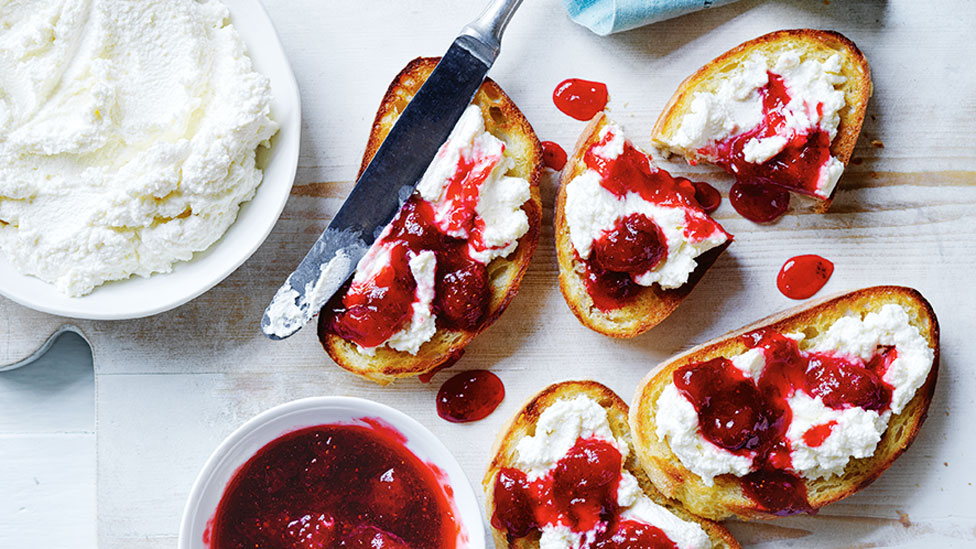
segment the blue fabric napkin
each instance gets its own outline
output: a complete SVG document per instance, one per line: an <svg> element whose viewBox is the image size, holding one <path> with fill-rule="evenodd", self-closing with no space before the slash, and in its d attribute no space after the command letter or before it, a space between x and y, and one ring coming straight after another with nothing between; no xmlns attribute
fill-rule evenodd
<svg viewBox="0 0 976 549"><path fill-rule="evenodd" d="M572 20L603 36L668 19L703 9L730 3L737 0L563 0Z"/></svg>

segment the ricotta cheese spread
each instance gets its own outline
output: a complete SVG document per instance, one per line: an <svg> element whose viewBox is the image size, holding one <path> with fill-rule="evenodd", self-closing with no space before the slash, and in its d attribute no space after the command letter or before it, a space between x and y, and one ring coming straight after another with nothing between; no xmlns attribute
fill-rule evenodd
<svg viewBox="0 0 976 549"><path fill-rule="evenodd" d="M279 126L271 118L269 79L255 72L225 6L215 0L76 1L40 0L32 2L6 2L0 12L0 250L19 271L54 284L58 290L71 296L82 296L107 281L171 271L174 264L210 247L234 221L241 203L252 198L263 176L256 162L256 148L267 145Z"/></svg>
<svg viewBox="0 0 976 549"><path fill-rule="evenodd" d="M776 135L765 138L753 137L743 148L744 158L748 163L762 164L782 151L792 137L820 129L827 133L831 141L836 137L840 120L840 112L846 105L845 94L837 87L847 82L842 72L840 55L835 54L823 61L801 56L799 52L790 50L773 58L757 52L727 74L714 92L695 92L688 113L683 116L676 131L665 144L670 148L683 152L687 156L701 156L712 162L720 160L708 151L717 143L756 128L763 120L763 100L760 92L767 84L769 71L781 77L792 99L783 108L785 123ZM821 167L815 195L828 198L845 167L841 161L833 156Z"/></svg>
<svg viewBox="0 0 976 549"><path fill-rule="evenodd" d="M416 193L433 207L436 226L443 233L456 238L468 239L467 254L474 260L486 265L496 258L508 257L517 247L519 239L527 233L529 228L528 216L521 207L530 197L531 187L526 179L505 175L514 166L514 160L504 155L505 143L486 131L481 109L473 104L467 108L418 183ZM367 348L359 346L359 350L368 355L375 355L375 349L383 345L415 355L423 343L430 340L436 332L436 316L432 308L435 284L436 256L432 251L418 251L410 261L411 272L417 284L410 323L379 346ZM390 262L388 235L391 229L387 226L358 264L352 285L366 284ZM456 187L459 174L477 184L477 201L474 207L475 223L458 223L457 209L466 207ZM471 230L471 226L477 226L477 231Z"/></svg>
<svg viewBox="0 0 976 549"><path fill-rule="evenodd" d="M663 289L673 289L684 285L697 266L696 258L707 251L723 244L729 239L728 235L718 227L709 235L700 239L689 238L685 230L694 217L708 217L703 211L651 203L635 192L629 192L623 197L619 197L601 185L601 175L593 169L587 169L567 184L565 214L571 242L579 256L584 259L589 257L594 243L613 228L618 219L635 214L642 214L659 226L666 240L667 256L656 267L632 277L636 283L643 286L650 286L656 283ZM621 128L613 124L607 124L599 135L601 142L611 133L609 140L593 149L593 153L607 160L614 160L622 154L626 140Z"/></svg>
<svg viewBox="0 0 976 549"><path fill-rule="evenodd" d="M578 439L597 438L610 443L618 450L625 462L630 450L626 440L614 436L609 423L606 410L590 397L580 395L574 398L557 400L540 414L535 430L535 435L522 438L517 444L515 465L526 473L530 481L545 476L574 445ZM617 497L620 513L623 518L652 525L660 529L681 549L712 547L706 532L696 523L683 520L649 498L641 489L636 478L622 467ZM575 549L587 547L597 536L597 531L575 532L564 524L548 524L541 527L540 549Z"/></svg>
<svg viewBox="0 0 976 549"><path fill-rule="evenodd" d="M886 304L877 311L860 316L854 314L837 319L825 332L806 340L802 334L787 334L800 344L802 351L827 353L840 357L857 357L864 361L870 360L880 347L893 346L898 353L881 378L893 388L890 408L882 412L850 406L841 410L827 407L820 396L811 396L799 390L786 399L793 413L786 435L791 447L792 470L810 480L841 475L851 458L863 458L873 454L893 415L901 412L927 378L934 358L934 352L920 332L912 325L905 309L898 304ZM753 457L729 452L705 439L699 429L698 416L693 405L670 383L664 388L656 406L656 435L669 446L685 467L700 477L708 485L712 485L715 476L726 474L743 476L752 470ZM765 365L763 349L753 348L731 359L733 365L748 378L757 380ZM803 437L813 426L833 423L832 429L819 445L811 446Z"/></svg>

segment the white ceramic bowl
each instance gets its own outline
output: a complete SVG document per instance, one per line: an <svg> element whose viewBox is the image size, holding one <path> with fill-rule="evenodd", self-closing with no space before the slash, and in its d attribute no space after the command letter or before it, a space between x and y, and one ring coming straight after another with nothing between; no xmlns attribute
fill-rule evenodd
<svg viewBox="0 0 976 549"><path fill-rule="evenodd" d="M106 320L138 318L155 314L177 307L198 296L222 281L252 255L268 236L287 201L297 168L301 123L300 97L297 83L271 21L258 0L222 0L231 12L233 23L245 43L256 70L270 78L273 98L272 110L275 120L282 126L272 142L272 148L265 167L263 181L252 200L242 205L237 220L222 237L207 250L194 255L191 261L176 264L172 272L144 278L136 276L127 280L110 282L96 288L91 294L78 298L67 297L39 279L21 274L0 253L0 294L31 309L66 317Z"/></svg>
<svg viewBox="0 0 976 549"><path fill-rule="evenodd" d="M238 468L248 461L257 451L276 438L301 428L333 423L368 425L360 418L379 418L403 434L406 439L406 447L424 462L432 464L447 474L447 481L453 491L454 502L467 544L458 546L470 549L485 549L485 533L479 506L470 483L452 454L432 433L415 420L393 408L364 399L349 397L312 397L289 402L266 411L251 419L225 439L210 457L195 481L185 506L180 527L178 548L183 549L203 549L208 547L203 540L209 522L213 518L226 486Z"/></svg>

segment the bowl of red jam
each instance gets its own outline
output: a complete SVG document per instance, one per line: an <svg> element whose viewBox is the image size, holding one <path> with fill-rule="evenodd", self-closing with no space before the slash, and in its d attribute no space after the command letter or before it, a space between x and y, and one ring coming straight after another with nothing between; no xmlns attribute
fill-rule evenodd
<svg viewBox="0 0 976 549"><path fill-rule="evenodd" d="M183 513L179 537L180 549L259 547L290 548L407 549L485 549L485 538L481 515L471 484L447 448L427 428L399 411L371 401L348 397L315 397L290 402L261 413L231 434L212 454L194 484Z"/></svg>

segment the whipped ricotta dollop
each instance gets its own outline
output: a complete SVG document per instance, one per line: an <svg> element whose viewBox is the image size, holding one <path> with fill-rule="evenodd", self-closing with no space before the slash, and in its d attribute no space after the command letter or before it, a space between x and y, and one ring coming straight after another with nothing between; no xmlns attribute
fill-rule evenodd
<svg viewBox="0 0 976 549"><path fill-rule="evenodd" d="M606 409L593 399L585 395L579 395L574 398L559 399L544 410L537 421L534 436L523 437L517 444L515 465L526 473L530 481L545 476L569 452L579 439L600 439L612 445L620 452L624 463L630 451L626 439L615 437L610 426ZM622 466L617 497L620 515L625 519L652 525L660 529L681 549L702 549L711 547L710 539L700 525L680 518L652 500L644 493L635 477ZM542 525L540 543L540 549L584 549L590 546L599 531L575 532L564 523Z"/></svg>
<svg viewBox="0 0 976 549"><path fill-rule="evenodd" d="M790 102L783 107L785 123L774 136L750 139L743 148L744 158L749 163L762 164L783 150L793 136L805 134L817 129L826 131L831 141L836 137L840 121L840 112L846 105L845 93L837 87L846 82L839 54L833 54L824 61L800 54L797 50L788 50L775 57L759 52L752 55L727 74L713 92L695 92L688 112L683 116L676 131L662 145L689 158L702 157L711 162L719 161L713 152L714 144L754 129L763 121L763 100L760 91L768 84L770 72L781 77L790 95ZM815 195L828 198L845 168L840 160L832 156L821 166Z"/></svg>
<svg viewBox="0 0 976 549"><path fill-rule="evenodd" d="M567 184L565 214L571 242L581 258L585 259L590 256L594 243L613 228L618 219L635 214L644 215L660 228L666 240L667 256L656 267L632 277L636 283L643 286L657 284L664 289L678 288L686 283L697 266L696 258L707 251L723 244L730 238L715 222L715 231L701 238L690 238L685 229L696 217L707 218L707 214L702 210L651 203L636 192L628 192L621 198L601 185L601 175L589 167ZM597 156L611 162L623 154L626 137L618 125L609 123L600 131L598 145L591 151Z"/></svg>
<svg viewBox="0 0 976 549"><path fill-rule="evenodd" d="M263 174L256 164L256 149L267 144L278 128L271 116L270 80L255 72L226 7L216 0L97 0L81 1L39 0L31 2L5 2L0 10L0 251L18 270L51 283L70 297L85 295L104 282L171 271L174 264L210 247L234 223L241 203L252 198Z"/></svg>
<svg viewBox="0 0 976 549"><path fill-rule="evenodd" d="M786 399L792 411L792 418L786 434L791 450L792 470L810 480L841 475L851 458L864 458L873 454L893 415L901 413L928 376L934 359L934 352L917 328L912 325L905 309L897 304L886 304L878 310L864 315L850 314L837 320L825 331L807 340L802 333L785 334L798 342L802 351L823 353L868 361L883 347L893 346L898 355L888 366L881 379L893 388L890 408L880 412L855 406L838 409L827 407L821 398L799 390ZM685 467L711 486L715 476L728 473L742 477L753 469L753 456L731 453L705 439L700 431L697 413L692 403L681 394L672 382L663 389L656 406L656 436L667 444ZM757 380L765 367L764 351L759 348L753 348L731 359L732 364L749 379ZM814 447L803 437L813 426L834 423L830 433Z"/></svg>

